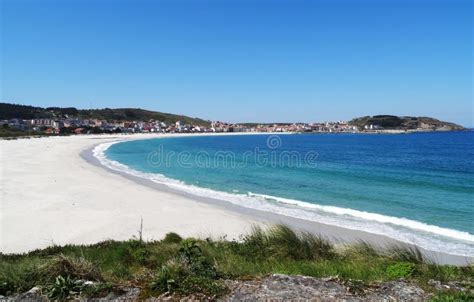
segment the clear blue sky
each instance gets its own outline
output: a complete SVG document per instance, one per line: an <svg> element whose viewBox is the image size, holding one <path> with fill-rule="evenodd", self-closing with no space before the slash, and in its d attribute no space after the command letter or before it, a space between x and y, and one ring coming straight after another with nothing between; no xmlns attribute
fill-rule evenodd
<svg viewBox="0 0 474 302"><path fill-rule="evenodd" d="M422 1L367 1L145 1L46 1L0 0L2 7L1 17L2 101L43 106L74 106L79 108L102 107L136 107L234 122L311 121L347 119L363 115L384 114L432 116L470 126L474 125L473 102L473 36L472 1Z"/></svg>

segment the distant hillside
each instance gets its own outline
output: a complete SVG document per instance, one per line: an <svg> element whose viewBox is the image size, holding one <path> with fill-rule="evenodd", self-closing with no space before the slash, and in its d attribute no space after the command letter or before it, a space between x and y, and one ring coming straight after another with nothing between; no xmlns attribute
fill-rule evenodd
<svg viewBox="0 0 474 302"><path fill-rule="evenodd" d="M156 120L167 123L173 123L177 121L183 121L184 123L196 125L208 126L210 122L202 119L185 116L133 108L127 108L109 109L111 108L89 110L77 109L73 107L64 108L56 107L50 107L46 108L4 103L0 103L0 119L7 119L16 118L25 119L48 118L53 118L72 117L84 119L99 119L104 120L135 121L139 120L141 121Z"/></svg>
<svg viewBox="0 0 474 302"><path fill-rule="evenodd" d="M375 116L368 116L356 118L350 121L349 124L358 127L361 131L366 126L370 126L370 125L382 127L384 129L409 130L421 129L424 130L444 130L448 131L459 130L465 130L465 128L459 125L453 123L441 121L433 118L427 117L411 117L409 116L401 117L389 115L377 115Z"/></svg>

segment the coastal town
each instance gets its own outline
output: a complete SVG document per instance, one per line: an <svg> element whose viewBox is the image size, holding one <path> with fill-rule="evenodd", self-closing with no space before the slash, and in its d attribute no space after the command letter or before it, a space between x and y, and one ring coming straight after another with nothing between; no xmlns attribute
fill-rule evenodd
<svg viewBox="0 0 474 302"><path fill-rule="evenodd" d="M61 135L119 133L127 134L144 133L228 133L239 132L270 133L279 132L302 133L397 133L423 131L452 131L465 130L462 126L428 117L418 117L386 115L365 116L346 121L336 121L289 123L232 123L221 121L212 121L186 116L134 108L126 108L112 109L108 108L87 110L83 109L54 107L44 108L4 103L0 103L0 136L4 137L44 135Z"/></svg>
<svg viewBox="0 0 474 302"><path fill-rule="evenodd" d="M109 133L208 133L243 132L326 132L330 133L337 132L358 132L358 128L343 121L315 123L268 124L236 124L214 121L207 125L199 125L187 124L181 121L170 123L155 120L143 121L113 121L93 119L73 119L69 118L61 119L24 119L14 118L7 120L0 120L0 127L5 125L10 128L25 131L30 131L49 134L86 134Z"/></svg>

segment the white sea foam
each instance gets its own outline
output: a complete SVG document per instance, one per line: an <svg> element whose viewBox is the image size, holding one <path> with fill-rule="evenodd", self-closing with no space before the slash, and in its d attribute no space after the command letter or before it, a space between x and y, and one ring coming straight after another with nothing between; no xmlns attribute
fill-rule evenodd
<svg viewBox="0 0 474 302"><path fill-rule="evenodd" d="M416 245L429 250L463 256L474 256L474 235L465 232L428 224L404 218L395 217L351 209L332 206L326 206L295 200L249 192L245 194L230 193L218 191L186 184L178 180L172 179L159 174L140 172L118 162L107 158L105 152L109 147L118 142L99 144L93 150L93 154L101 164L113 170L123 172L138 177L144 178L193 195L227 201L240 206L258 210L271 212L286 216L367 232L386 236L404 242Z"/></svg>

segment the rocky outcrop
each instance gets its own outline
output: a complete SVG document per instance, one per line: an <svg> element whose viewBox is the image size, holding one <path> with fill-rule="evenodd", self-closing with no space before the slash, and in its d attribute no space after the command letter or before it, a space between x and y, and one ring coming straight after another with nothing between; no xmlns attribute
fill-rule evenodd
<svg viewBox="0 0 474 302"><path fill-rule="evenodd" d="M223 300L228 301L348 301L424 301L428 298L428 294L418 287L402 281L396 281L383 283L376 285L364 285L357 282L347 282L342 281L337 278L325 278L319 279L310 277L298 276L291 276L275 274L259 280L230 282L231 294Z"/></svg>
<svg viewBox="0 0 474 302"><path fill-rule="evenodd" d="M409 131L409 130L432 131L454 131L465 130L465 128L459 125L453 123L442 121L429 117L415 117L407 116L401 117L389 115L378 115L374 116L368 116L356 118L350 121L349 124L357 127L361 130L404 130Z"/></svg>

